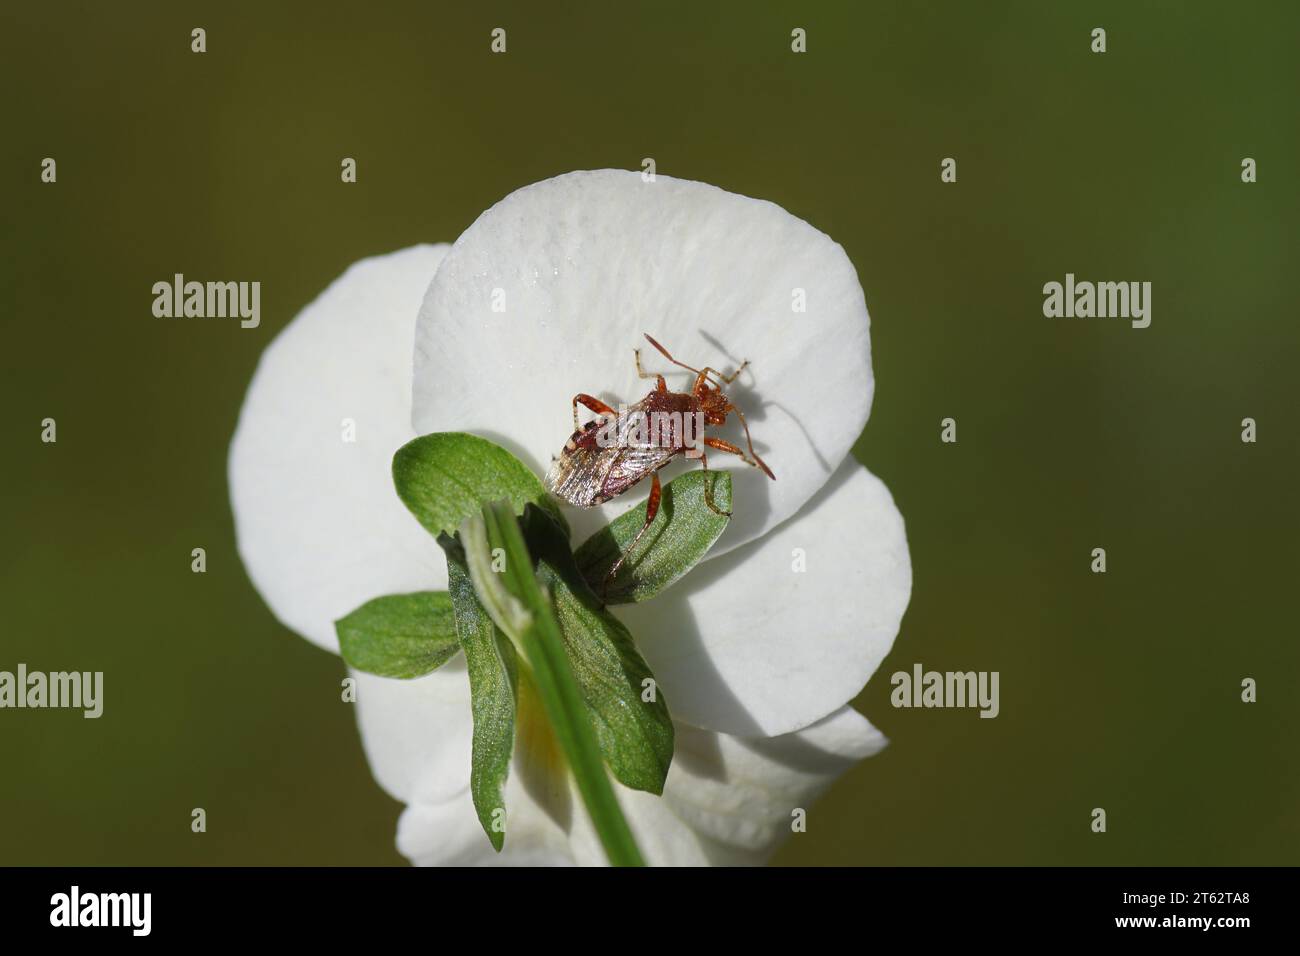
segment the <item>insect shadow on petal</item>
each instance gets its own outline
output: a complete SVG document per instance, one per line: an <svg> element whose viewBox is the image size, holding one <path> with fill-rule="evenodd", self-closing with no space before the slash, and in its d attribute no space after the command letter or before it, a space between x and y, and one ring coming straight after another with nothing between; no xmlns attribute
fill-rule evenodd
<svg viewBox="0 0 1300 956"><path fill-rule="evenodd" d="M671 363L697 375L690 392L670 392L663 374L645 372L641 364L640 349L633 349L637 372L642 379L655 379L655 387L638 402L619 411L585 392L575 395L572 402L574 430L544 479L548 490L567 503L584 508L596 507L628 491L648 475L652 477L644 524L608 572L601 587L605 589L655 519L660 504L661 484L658 471L679 455L699 459L704 470L708 469L706 448L734 454L775 481L775 476L754 450L744 413L722 392L749 365L748 358L727 377L709 366L699 369L677 360L656 339L645 333L645 339ZM706 427L723 426L732 412L740 419L748 447L748 454L735 444L703 433ZM595 413L595 419L579 427L577 410L580 404ZM731 516L713 503L711 489L706 487L705 504L718 515Z"/></svg>

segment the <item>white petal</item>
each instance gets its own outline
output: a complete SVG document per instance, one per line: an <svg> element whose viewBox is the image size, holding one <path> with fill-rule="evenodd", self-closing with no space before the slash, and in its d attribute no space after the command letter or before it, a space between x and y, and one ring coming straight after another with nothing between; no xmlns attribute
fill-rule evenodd
<svg viewBox="0 0 1300 956"><path fill-rule="evenodd" d="M662 595L643 604L614 608L633 633L659 684L675 719L700 727L743 736L783 734L807 726L855 697L890 650L910 597L911 569L903 521L885 485L850 458L801 513L757 542L697 568ZM806 571L795 571L798 550L802 550Z"/></svg>
<svg viewBox="0 0 1300 956"><path fill-rule="evenodd" d="M389 795L403 802L439 803L457 796L467 790L471 758L472 724L470 687L463 656L458 655L433 673L414 680L383 678L353 670L349 672L357 681L357 716L364 748L375 779Z"/></svg>
<svg viewBox="0 0 1300 956"><path fill-rule="evenodd" d="M856 762L878 752L887 742L883 735L855 710L845 707L799 732L771 738L743 738L684 727L679 722L675 754L661 808L669 811L696 836L704 862L715 864L761 864L791 833L795 810L805 811L837 777ZM657 864L693 862L694 852L660 857L644 850ZM646 830L641 819L634 817L630 822L639 835ZM639 805L656 799L645 794L636 794Z"/></svg>
<svg viewBox="0 0 1300 956"><path fill-rule="evenodd" d="M743 739L678 725L677 747L663 798L617 786L619 799L643 856L650 865L750 865L764 862L790 833L795 810L809 811L813 802L846 769L885 746L885 737L851 708L843 708L801 732L768 739ZM544 812L512 774L506 793L508 818L505 848L499 855L492 850L478 823L467 790L446 799L413 803L402 815L398 832L398 849L418 865L603 865L607 857L585 811L577 808L564 828ZM581 808L574 788L574 806Z"/></svg>
<svg viewBox="0 0 1300 956"><path fill-rule="evenodd" d="M229 478L239 551L249 576L281 622L324 648L338 652L333 622L369 599L386 594L446 588L446 564L435 542L402 505L393 491L390 466L394 451L415 436L410 426L411 358L415 319L423 294L449 247L425 245L355 263L306 308L266 348L248 391L230 451ZM345 418L355 424L355 442L344 441Z"/></svg>
<svg viewBox="0 0 1300 956"><path fill-rule="evenodd" d="M572 431L571 401L581 391L615 405L641 399L654 383L636 377L632 351L639 347L648 372L673 368L641 336L649 332L684 363L729 371L746 357L753 364L727 391L748 417L757 449L777 475L774 483L726 453L711 452L709 465L735 471L736 517L714 550L715 556L758 536L796 512L836 469L865 425L873 391L867 311L856 273L842 248L821 232L771 203L731 194L708 185L661 176L649 184L633 171L604 170L569 174L517 190L481 216L453 246L423 302L416 332L414 422L417 431L470 430L504 444L540 475ZM609 506L570 514L577 542L648 490L642 486ZM667 375L671 389L686 391L694 376L678 370ZM744 440L735 417L717 433L743 446ZM798 289L806 299L806 312L792 311ZM664 475L669 478L688 466L678 463Z"/></svg>
<svg viewBox="0 0 1300 956"><path fill-rule="evenodd" d="M506 833L503 850L499 853L492 848L476 815L468 788L456 797L436 803L418 803L408 806L398 822L397 849L415 864L423 866L573 866L574 856L565 831L540 808L518 781L518 774L512 772L505 789Z"/></svg>
<svg viewBox="0 0 1300 956"><path fill-rule="evenodd" d="M375 776L390 795L409 804L399 823L398 849L415 863L426 865L601 865L606 857L574 787L570 791L570 812L560 821L542 807L524 783L517 753L504 791L507 811L505 850L496 854L482 831L469 791L471 724L468 676L459 658L426 677L407 682L358 674L357 705L363 744ZM804 809L846 768L884 747L884 736L848 706L799 732L772 738L735 737L677 724L675 753L662 798L615 785L620 800L646 861L660 865L749 864L763 861L790 831L793 810Z"/></svg>
<svg viewBox="0 0 1300 956"><path fill-rule="evenodd" d="M506 847L500 855L490 846L476 815L469 789L472 746L472 721L470 688L463 657L458 656L433 673L415 680L395 680L352 672L357 681L357 712L362 741L372 772L386 793L410 805L400 819L397 841L399 850L416 864L465 865L567 863L573 861L564 832L540 808L520 782L519 774L513 766L505 792L507 834Z"/></svg>

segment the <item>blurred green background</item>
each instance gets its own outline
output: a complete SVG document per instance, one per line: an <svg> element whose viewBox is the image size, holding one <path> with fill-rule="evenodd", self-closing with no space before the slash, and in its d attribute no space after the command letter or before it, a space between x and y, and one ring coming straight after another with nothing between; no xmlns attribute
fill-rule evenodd
<svg viewBox="0 0 1300 956"><path fill-rule="evenodd" d="M0 711L0 864L391 864L398 805L381 793L365 766L351 707L338 701L342 663L278 626L251 586L235 552L225 476L227 446L262 346L353 260L422 241L452 241L482 210L517 187L569 170L657 162L659 171L774 201L838 239L858 268L871 312L878 397L856 454L891 487L908 524L916 588L895 649L856 704L893 742L839 781L775 860L785 864L1276 864L1300 862L1300 768L1296 764L1297 364L1300 348L1295 301L1300 7L1290 3L762 3L532 4L327 3L4 4L0 70L4 88L0 310L4 324L0 668L105 670L106 716L89 722L73 711ZM153 319L151 284L174 273L262 280L262 328ZM1001 716L981 721L974 711L891 709L889 674L918 662L936 670L1000 670ZM1069 272L1086 279L1152 281L1153 325L1044 319L1041 286ZM358 158L359 183L339 183L341 157ZM489 54L489 30L508 29L508 54ZM940 444L939 421L957 418L959 444ZM1108 549L1109 573L1089 573L1091 548ZM58 159L58 185L38 181L43 157ZM190 573L190 549L207 548L208 574ZM207 808L209 833L189 832L193 806ZM957 158L958 183L940 184L939 161ZM1244 676L1259 681L1259 703L1239 702ZM1259 161L1259 183L1240 182L1242 157ZM1239 441L1244 416L1259 421L1258 444ZM808 53L790 53L792 27L808 30ZM1094 26L1108 29L1108 53L1089 52ZM58 419L58 444L39 442L44 417ZM1108 834L1088 830L1095 806L1109 811ZM189 52L194 26L207 29L208 53Z"/></svg>

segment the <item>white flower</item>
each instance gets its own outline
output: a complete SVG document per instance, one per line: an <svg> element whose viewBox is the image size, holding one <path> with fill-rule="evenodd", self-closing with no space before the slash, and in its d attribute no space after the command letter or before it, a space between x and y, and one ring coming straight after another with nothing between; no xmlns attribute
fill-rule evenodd
<svg viewBox="0 0 1300 956"><path fill-rule="evenodd" d="M613 608L636 637L677 723L676 750L662 798L614 785L649 863L761 862L791 829L791 818L848 766L884 746L881 734L848 706L889 651L910 595L911 569L901 517L884 485L847 455L866 422L873 390L867 312L853 265L830 238L776 206L698 183L608 170L568 174L518 190L483 214L453 246L422 246L356 263L298 316L266 350L249 390L230 453L230 480L240 551L255 584L280 620L315 643L337 653L333 622L377 595L447 588L441 549L396 498L389 469L394 450L420 433L466 430L493 439L541 474L569 435L573 394L587 391L615 405L642 397L652 383L637 378L632 353L647 331L688 364L731 369L747 357L753 364L727 392L745 412L758 450L779 480L715 451L708 464L733 471L735 517L707 559L673 588L646 603ZM496 855L477 822L469 791L471 713L464 659L459 654L438 671L412 682L357 675L359 720L366 751L379 784L407 806L398 828L399 849L417 863L599 863L605 859L579 801L539 803L518 771L507 781L505 850ZM575 542L646 496L642 486L597 510L568 512ZM642 361L684 391L691 377L643 348ZM344 441L345 419L355 424L355 442ZM696 463L670 466L667 479Z"/></svg>

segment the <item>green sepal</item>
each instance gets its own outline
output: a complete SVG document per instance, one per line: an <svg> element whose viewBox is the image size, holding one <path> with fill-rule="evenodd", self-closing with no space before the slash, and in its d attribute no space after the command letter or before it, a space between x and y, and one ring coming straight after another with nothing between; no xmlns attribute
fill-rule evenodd
<svg viewBox="0 0 1300 956"><path fill-rule="evenodd" d="M617 779L628 787L661 795L673 754L674 729L665 700L627 628L606 609L580 573L563 530L542 510L528 505L521 520L530 553L537 563L537 576L549 592L563 634L567 656L589 712L602 754Z"/></svg>
<svg viewBox="0 0 1300 956"><path fill-rule="evenodd" d="M643 860L611 785L582 692L569 663L564 636L547 591L535 571L524 536L511 504L503 501L484 506L481 518L466 520L459 532L467 554L467 567L481 602L500 616L493 618L507 633L526 662L530 680L539 697L557 743L564 754L605 852L612 865L643 865ZM504 565L498 571L488 556L489 550L504 557Z"/></svg>
<svg viewBox="0 0 1300 956"><path fill-rule="evenodd" d="M720 512L732 510L732 484L729 472L703 470L686 473L664 486L658 513L638 544L606 586L608 572L644 525L644 503L628 510L585 541L573 554L584 579L609 604L643 602L664 590L697 565L728 526L729 517L708 508L706 492Z"/></svg>
<svg viewBox="0 0 1300 956"><path fill-rule="evenodd" d="M503 792L513 752L518 688L517 655L511 642L497 627L479 602L467 568L464 550L458 540L442 534L437 540L447 556L450 600L455 612L455 633L465 654L470 685L473 726L470 789L477 816L493 847L499 852L504 845L506 813Z"/></svg>
<svg viewBox="0 0 1300 956"><path fill-rule="evenodd" d="M567 527L558 506L540 481L524 464L503 448L483 438L465 433L448 432L425 435L408 442L394 454L392 465L393 481L399 497L421 524L433 535L454 534L467 517L479 515L484 502L507 499L517 515L530 502L547 510L563 527Z"/></svg>
<svg viewBox="0 0 1300 956"><path fill-rule="evenodd" d="M360 671L385 677L407 679L422 677L438 668L459 649L452 602L447 592L417 592L379 597L365 603L335 623L341 654L348 664Z"/></svg>

